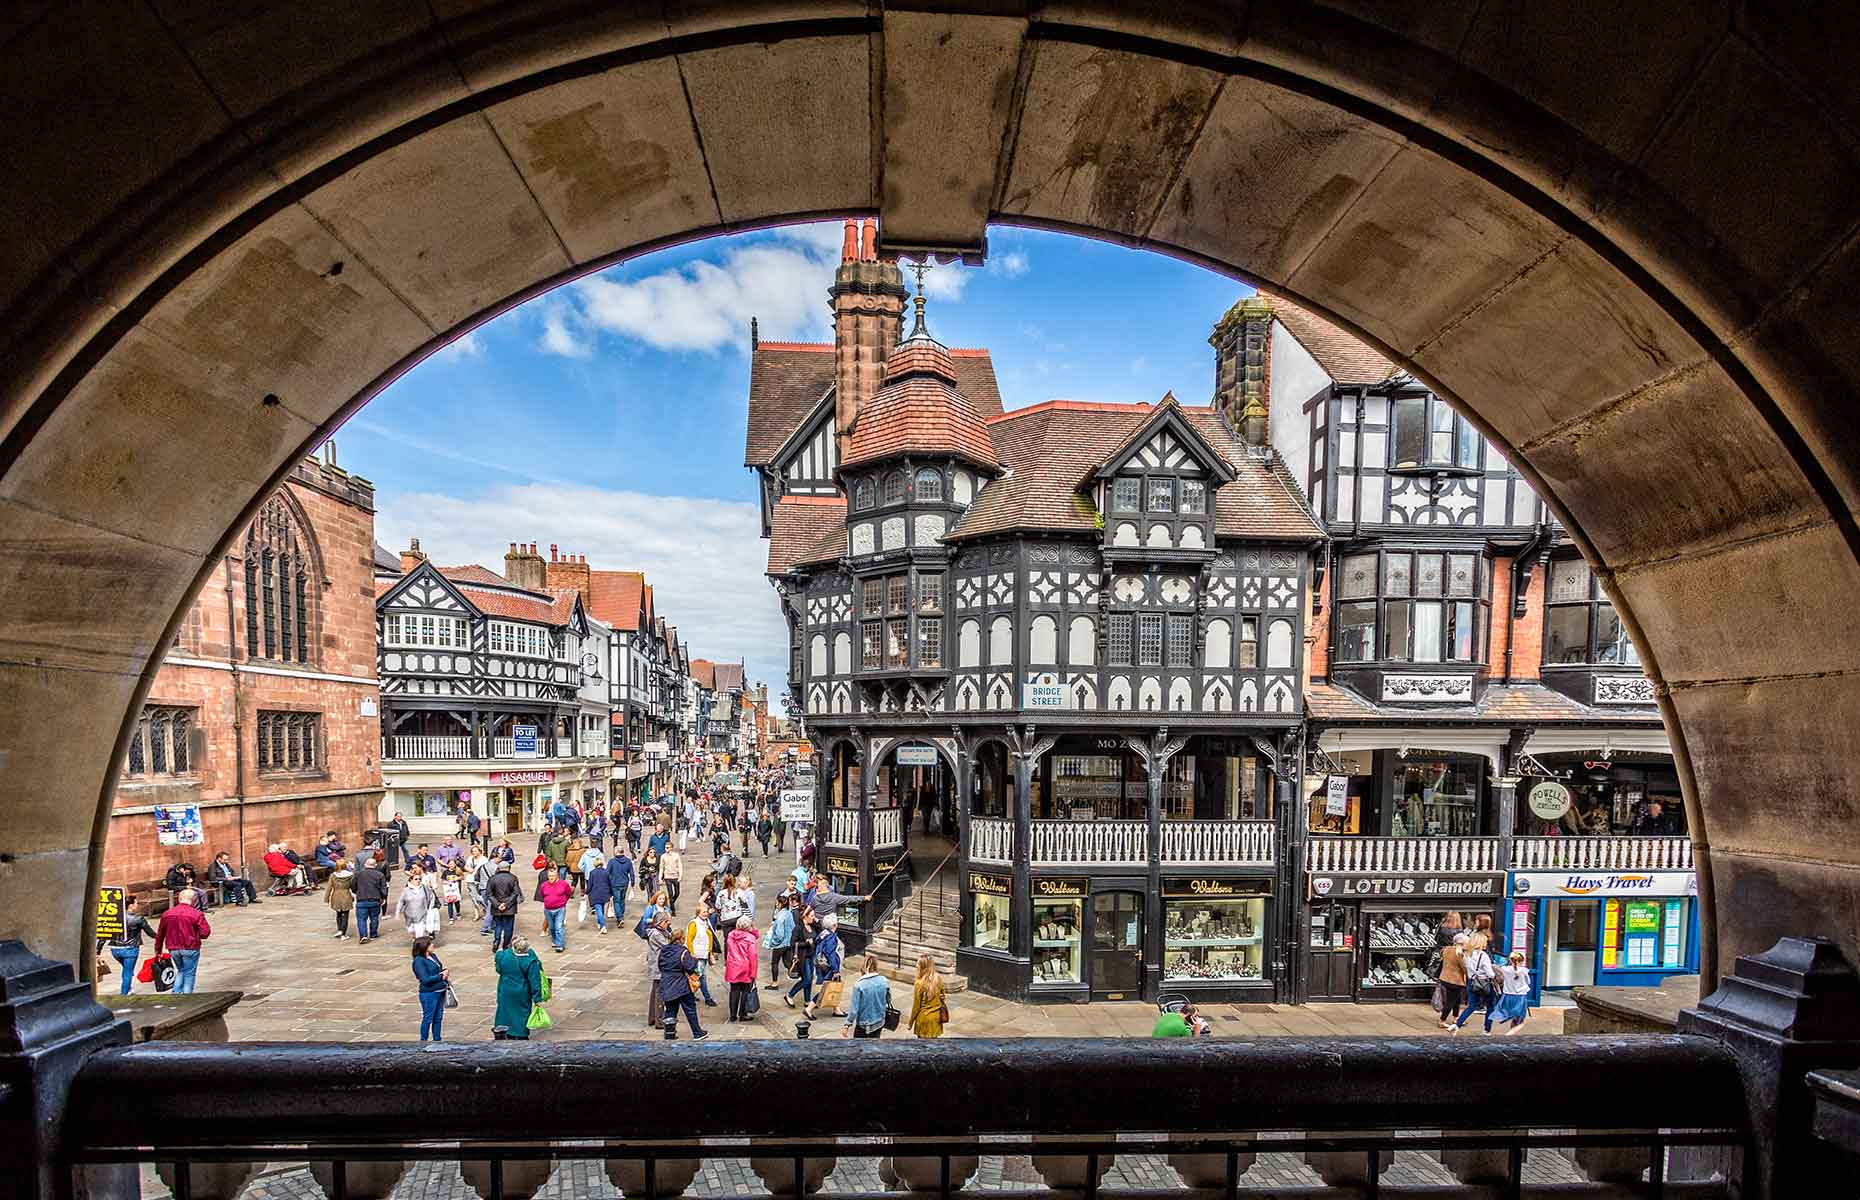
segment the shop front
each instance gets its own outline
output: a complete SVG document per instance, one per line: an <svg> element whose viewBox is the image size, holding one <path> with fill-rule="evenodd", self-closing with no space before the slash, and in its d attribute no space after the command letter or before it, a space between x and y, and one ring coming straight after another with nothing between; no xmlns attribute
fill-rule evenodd
<svg viewBox="0 0 1860 1200"><path fill-rule="evenodd" d="M1508 891L1508 948L1526 950L1533 973L1532 1004L1540 1003L1544 993L1562 993L1577 985L1655 986L1671 976L1698 972L1697 876L1692 871L1512 871Z"/></svg>
<svg viewBox="0 0 1860 1200"><path fill-rule="evenodd" d="M1308 1001L1429 1001L1435 983L1426 970L1446 914L1456 911L1467 929L1481 913L1492 918L1496 930L1507 878L1500 872L1463 874L1312 874L1308 880L1307 930L1302 951L1302 994Z"/></svg>
<svg viewBox="0 0 1860 1200"><path fill-rule="evenodd" d="M1162 880L1162 989L1205 1000L1270 1002L1274 997L1273 964L1275 960L1272 931L1278 926L1274 902L1276 878L1269 876L1208 875L1166 876Z"/></svg>

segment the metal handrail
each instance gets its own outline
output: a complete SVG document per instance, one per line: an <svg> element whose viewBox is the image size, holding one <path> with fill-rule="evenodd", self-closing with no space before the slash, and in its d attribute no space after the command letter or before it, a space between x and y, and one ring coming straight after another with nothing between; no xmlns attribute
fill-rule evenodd
<svg viewBox="0 0 1860 1200"><path fill-rule="evenodd" d="M959 852L959 841L938 864L924 882L924 889L934 880L938 882L938 911L941 915L945 910L944 896L945 892L941 876L944 869ZM924 905L920 897L916 906L919 919L918 940L921 945L924 934ZM894 937L894 948L898 970L903 970L902 940Z"/></svg>

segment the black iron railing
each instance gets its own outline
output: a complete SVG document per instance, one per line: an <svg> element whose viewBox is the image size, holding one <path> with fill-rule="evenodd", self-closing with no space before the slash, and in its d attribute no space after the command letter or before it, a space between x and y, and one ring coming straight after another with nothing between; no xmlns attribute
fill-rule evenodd
<svg viewBox="0 0 1860 1200"><path fill-rule="evenodd" d="M1046 1187L1096 1200L1113 1156L1163 1154L1201 1195L1326 1195L1325 1185L1294 1190L1248 1180L1257 1155L1299 1153L1340 1196L1416 1194L1383 1181L1390 1149L1438 1151L1461 1181L1429 1196L1525 1196L1525 1153L1563 1147L1614 1163L1611 1171L1575 1176L1557 1195L1723 1196L1737 1183L1712 1169L1740 1161L1746 1139L1744 1086L1732 1057L1717 1041L1687 1036L1528 1039L1002 1040L770 1042L724 1045L589 1042L371 1046L151 1044L96 1053L82 1065L70 1093L66 1167L84 1171L92 1194L110 1194L102 1164L167 1162L178 1200L207 1195L204 1164L293 1161L325 1165L327 1194L343 1200L368 1163L446 1160L478 1165L474 1187L492 1200L531 1193L540 1180L512 1186L509 1173L564 1159L600 1160L627 1194L653 1200L682 1191L695 1161L747 1157L772 1193L785 1194L831 1161L881 1157L880 1186L948 1195L968 1179L978 1155L1030 1155ZM653 1097L664 1102L654 1120L596 1097ZM989 1189L990 1196L1043 1193L1038 1182ZM642 1127L666 1140L639 1141Z"/></svg>

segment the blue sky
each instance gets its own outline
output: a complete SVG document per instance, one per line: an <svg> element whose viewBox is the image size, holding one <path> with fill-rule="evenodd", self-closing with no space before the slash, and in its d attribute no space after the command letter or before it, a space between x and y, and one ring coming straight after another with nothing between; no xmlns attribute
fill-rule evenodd
<svg viewBox="0 0 1860 1200"><path fill-rule="evenodd" d="M602 568L646 570L663 611L702 658L747 661L750 675L781 688L787 646L774 596L763 576L755 481L741 464L747 400L749 317L757 316L764 339L826 341L832 337L825 292L840 254L841 225L835 222L711 239L637 258L542 296L486 324L426 360L378 396L336 435L343 464L377 485L377 539L394 551L413 537L441 564L476 561L499 570L509 541L554 543ZM1171 389L1183 403L1206 403L1214 385L1207 331L1248 287L1170 258L1065 235L996 226L985 267L938 266L927 275L929 326L947 345L991 348L1007 408L1056 399L1151 401Z"/></svg>

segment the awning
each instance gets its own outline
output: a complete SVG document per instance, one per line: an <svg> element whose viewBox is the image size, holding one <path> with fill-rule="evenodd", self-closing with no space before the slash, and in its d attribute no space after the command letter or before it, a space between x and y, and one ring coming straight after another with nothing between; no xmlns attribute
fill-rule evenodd
<svg viewBox="0 0 1860 1200"><path fill-rule="evenodd" d="M1525 752L1534 755L1569 752L1592 753L1603 759L1611 751L1672 755L1670 742L1664 727L1621 729L1585 729L1541 728L1532 731L1524 747Z"/></svg>
<svg viewBox="0 0 1860 1200"><path fill-rule="evenodd" d="M1495 771L1501 770L1509 731L1460 730L1421 727L1407 728L1369 727L1360 729L1328 728L1319 735L1318 746L1326 752L1385 749L1438 750L1479 755L1488 758Z"/></svg>

